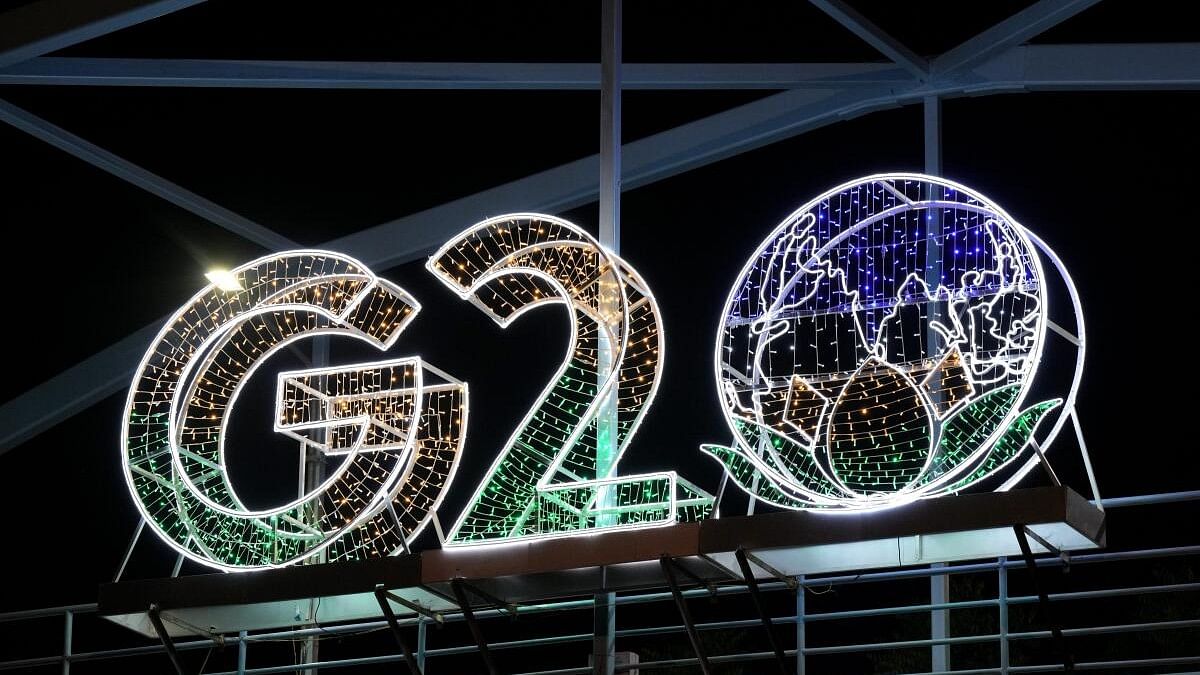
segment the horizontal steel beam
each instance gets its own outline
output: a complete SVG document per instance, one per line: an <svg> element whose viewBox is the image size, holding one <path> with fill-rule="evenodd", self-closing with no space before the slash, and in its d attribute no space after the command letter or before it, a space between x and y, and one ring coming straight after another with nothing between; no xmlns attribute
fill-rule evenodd
<svg viewBox="0 0 1200 675"><path fill-rule="evenodd" d="M1114 44L1032 45L1015 48L957 79L964 95L975 95L997 91L1112 91L1131 90L1154 91L1191 90L1200 88L1200 43L1163 43L1159 44Z"/></svg>
<svg viewBox="0 0 1200 675"><path fill-rule="evenodd" d="M43 57L0 70L0 84L94 86L193 87L314 89L517 90L597 90L601 79L599 63L433 63L305 61L179 60L120 58ZM846 87L910 82L913 78L901 68L889 63L757 63L735 64L635 64L623 64L623 90L788 89L810 87Z"/></svg>
<svg viewBox="0 0 1200 675"><path fill-rule="evenodd" d="M1039 1L969 39L933 60L931 68L934 77L971 68L1025 42L1096 4L1100 0L1039 0Z"/></svg>
<svg viewBox="0 0 1200 675"><path fill-rule="evenodd" d="M597 64L437 64L232 61L172 61L43 57L0 71L0 84L107 86L334 89L543 89L550 90L597 89L599 80ZM1199 43L1032 45L1012 49L970 71L939 76L930 86L958 88L958 94L975 94L991 86L1006 89L1172 90L1194 88L1200 68ZM889 64L626 64L625 69L642 70L633 83L627 74L623 89L839 89L885 85L910 86L916 82L900 68ZM540 69L548 65L563 72L533 75L525 67ZM478 66L493 71L470 78L463 74Z"/></svg>
<svg viewBox="0 0 1200 675"><path fill-rule="evenodd" d="M40 0L0 14L0 68L49 53L197 4L204 0Z"/></svg>

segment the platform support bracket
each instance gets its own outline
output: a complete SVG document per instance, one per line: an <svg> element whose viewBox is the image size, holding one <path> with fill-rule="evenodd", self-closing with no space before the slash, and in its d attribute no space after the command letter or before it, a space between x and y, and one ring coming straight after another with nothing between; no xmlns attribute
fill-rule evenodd
<svg viewBox="0 0 1200 675"><path fill-rule="evenodd" d="M692 619L685 600L679 587L674 571L676 567L670 556L664 554L660 558L660 564L665 578L669 586L676 605L684 624L688 638L697 657L702 675L711 675L711 667L700 643L698 632Z"/></svg>
<svg viewBox="0 0 1200 675"><path fill-rule="evenodd" d="M385 619L389 626L395 640L400 648L403 657L411 672L417 675L421 675L422 671L417 661L407 643L404 639L396 616L389 603L389 599L398 601L405 606L412 608L409 603L387 592L382 585L377 585L375 591L375 596Z"/></svg>
<svg viewBox="0 0 1200 675"><path fill-rule="evenodd" d="M1013 529L1024 559L1026 566L1029 571L1038 599L1038 606L1043 618L1049 625L1056 646L1062 659L1065 672L1075 672L1073 659L1067 648L1060 626L1053 614L1048 595L1039 580L1035 558L1032 553L1027 534L1032 534L1025 525L1014 525Z"/></svg>
<svg viewBox="0 0 1200 675"><path fill-rule="evenodd" d="M736 558L746 583L755 608L759 616L767 635L769 643L774 653L781 675L790 675L791 671L788 667L784 651L778 642L774 633L771 620L764 608L760 596L758 583L747 559L747 553L744 549L739 547L735 553Z"/></svg>
<svg viewBox="0 0 1200 675"><path fill-rule="evenodd" d="M498 671L491 658L485 638L473 612L466 594L468 587L473 593L479 594L479 589L470 586L459 579L453 579L450 585L461 611L486 667L489 675L498 675Z"/></svg>

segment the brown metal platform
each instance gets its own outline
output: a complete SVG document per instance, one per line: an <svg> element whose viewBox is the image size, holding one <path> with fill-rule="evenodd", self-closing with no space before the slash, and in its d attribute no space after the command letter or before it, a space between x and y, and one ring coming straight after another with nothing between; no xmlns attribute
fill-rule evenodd
<svg viewBox="0 0 1200 675"><path fill-rule="evenodd" d="M157 603L169 633L176 635L269 629L309 623L310 599L321 598L317 619L323 623L379 617L380 609L373 591L380 583L395 595L434 611L458 612L449 583L456 578L509 603L541 602L591 595L602 590L623 592L666 587L660 561L664 554L698 578L737 583L735 551L743 547L767 567L789 576L918 565L1021 554L1013 526L1025 526L1033 535L1030 542L1035 552L1047 552L1039 539L1060 551L1092 549L1104 546L1104 513L1069 488L1048 487L928 499L885 511L856 514L785 512L722 518L665 527L477 547L440 549L376 560L306 566L239 574L214 574L113 583L100 587L99 613L150 637L155 635L146 611ZM756 566L755 574L765 579L773 574Z"/></svg>

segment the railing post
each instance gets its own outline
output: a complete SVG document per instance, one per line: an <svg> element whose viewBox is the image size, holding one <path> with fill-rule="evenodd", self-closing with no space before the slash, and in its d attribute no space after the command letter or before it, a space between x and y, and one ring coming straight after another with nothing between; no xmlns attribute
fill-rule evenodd
<svg viewBox="0 0 1200 675"><path fill-rule="evenodd" d="M69 675L72 651L73 631L73 611L69 610L65 610L64 623L64 641L63 646L62 675Z"/></svg>
<svg viewBox="0 0 1200 675"><path fill-rule="evenodd" d="M944 604L949 602L949 575L945 573L935 574L930 575L930 592L931 604ZM949 617L949 610L943 609L934 609L930 611L931 621L931 638L935 640L948 638L950 634ZM950 653L950 644L934 644L931 648L931 670L935 672L949 671L951 666ZM931 570L945 567L945 563L935 563L931 565Z"/></svg>
<svg viewBox="0 0 1200 675"><path fill-rule="evenodd" d="M427 629L428 625L426 619L422 616L418 616L418 625L417 638L416 657L417 663L423 673L425 669L425 664L427 644Z"/></svg>
<svg viewBox="0 0 1200 675"><path fill-rule="evenodd" d="M1008 637L1009 629L1009 619L1007 557L999 557L998 562L998 589L1000 652L1000 675L1008 675L1010 666L1009 645Z"/></svg>
<svg viewBox="0 0 1200 675"><path fill-rule="evenodd" d="M796 675L805 675L805 655L806 641L805 628L806 624L805 611L805 597L806 587L804 581L804 575L798 575L796 579L797 583L795 604L796 618Z"/></svg>
<svg viewBox="0 0 1200 675"><path fill-rule="evenodd" d="M239 637L237 659L237 675L244 675L246 668L248 643L247 640L247 630L239 631Z"/></svg>

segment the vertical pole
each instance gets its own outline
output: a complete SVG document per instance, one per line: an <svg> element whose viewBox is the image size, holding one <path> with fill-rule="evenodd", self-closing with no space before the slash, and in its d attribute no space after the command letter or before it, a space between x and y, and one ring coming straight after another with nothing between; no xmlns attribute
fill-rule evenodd
<svg viewBox="0 0 1200 675"><path fill-rule="evenodd" d="M930 175L940 176L942 171L941 106L940 96L925 96L923 103L924 150L924 172Z"/></svg>
<svg viewBox="0 0 1200 675"><path fill-rule="evenodd" d="M601 99L600 150L601 162L599 208L599 242L616 254L620 251L621 139L622 0L602 0L601 5ZM613 675L615 666L615 593L601 592L594 595L593 675ZM618 448L616 398L614 390L605 404L598 422L596 469L596 478L604 478L614 473ZM614 496L610 488L602 488L596 502L601 514L596 524L600 526L613 524L607 508L613 506ZM599 373L605 374L613 365L608 358L609 346L601 329ZM600 308L602 316L609 316L615 309L615 302L610 301ZM619 289L613 288L608 296L612 297ZM607 573L602 568L602 582Z"/></svg>
<svg viewBox="0 0 1200 675"><path fill-rule="evenodd" d="M425 666L427 643L427 633L428 623L423 616L418 616L417 650L416 657L418 666L421 672L424 672Z"/></svg>
<svg viewBox="0 0 1200 675"><path fill-rule="evenodd" d="M70 610L66 610L64 618L64 637L62 667L62 675L69 675L72 651L73 633L73 612Z"/></svg>
<svg viewBox="0 0 1200 675"><path fill-rule="evenodd" d="M949 574L935 574L930 577L931 589L931 604L943 604L949 601ZM933 609L931 613L931 636L934 640L949 638L949 611L944 609ZM936 644L931 647L932 651L932 658L931 671L938 672L950 670L950 649L948 644ZM945 567L945 563L936 563L930 566L934 569Z"/></svg>
<svg viewBox="0 0 1200 675"><path fill-rule="evenodd" d="M621 0L602 0L601 114L601 155L599 235L600 243L619 254L620 228L621 168L621 77L622 42L621 29L622 11Z"/></svg>
<svg viewBox="0 0 1200 675"><path fill-rule="evenodd" d="M239 638L237 658L237 675L245 675L247 656L247 630L239 631Z"/></svg>
<svg viewBox="0 0 1200 675"><path fill-rule="evenodd" d="M1009 619L1007 557L1000 557L998 561L998 594L999 616L1000 652L1000 675L1009 675L1010 661L1008 633L1009 633Z"/></svg>
<svg viewBox="0 0 1200 675"><path fill-rule="evenodd" d="M805 675L806 669L805 663L806 635L806 613L805 602L806 588L803 574L796 577L797 585L795 602L796 618L796 675Z"/></svg>
<svg viewBox="0 0 1200 675"><path fill-rule="evenodd" d="M325 480L325 455L319 448L303 443L302 448L304 456L302 483L302 494L306 494L315 489ZM312 368L320 368L329 364L329 337L319 335L312 343ZM314 635L304 639L301 645L301 653L300 662L305 663L316 663L319 659L319 638ZM315 625L319 619L314 615L319 606L316 599L308 599L308 622ZM304 670L304 675L317 675L318 668ZM314 522L320 522L321 513L313 513ZM315 562L320 563L325 561L325 556L321 553Z"/></svg>
<svg viewBox="0 0 1200 675"><path fill-rule="evenodd" d="M602 592L594 595L594 626L592 663L593 667L593 675L613 675L615 666L615 594Z"/></svg>
<svg viewBox="0 0 1200 675"><path fill-rule="evenodd" d="M942 171L941 114L941 99L936 96L924 97L923 116L924 140L924 170L926 174L940 176ZM941 282L943 248L940 240L934 235L941 235L941 211L931 209L926 225L926 283L932 290ZM949 601L949 574L931 574L930 579L931 604L942 604ZM931 638L936 640L950 637L949 610L935 608L931 613ZM950 670L950 647L946 644L936 644L931 647L931 670L936 672ZM929 322L941 317L945 310L941 302L929 302ZM936 358L934 350L935 333L931 330L927 334L927 355ZM941 198L940 194L928 195L932 199ZM933 564L933 568L944 567L944 564Z"/></svg>

